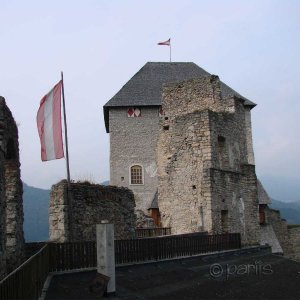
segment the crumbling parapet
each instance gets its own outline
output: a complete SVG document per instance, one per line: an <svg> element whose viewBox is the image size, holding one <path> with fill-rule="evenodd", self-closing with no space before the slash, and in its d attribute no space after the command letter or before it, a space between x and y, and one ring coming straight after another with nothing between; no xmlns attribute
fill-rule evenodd
<svg viewBox="0 0 300 300"><path fill-rule="evenodd" d="M50 199L49 214L49 231L50 241L60 242L75 241L87 241L96 239L96 233L95 229L97 224L103 220L107 220L115 225L115 235L117 239L133 238L135 231L136 216L134 212L135 204L133 192L126 188L110 186L104 186L95 184L91 184L87 182L70 184L70 190L72 205L71 211L67 194L68 190L68 185L66 180L52 186Z"/></svg>

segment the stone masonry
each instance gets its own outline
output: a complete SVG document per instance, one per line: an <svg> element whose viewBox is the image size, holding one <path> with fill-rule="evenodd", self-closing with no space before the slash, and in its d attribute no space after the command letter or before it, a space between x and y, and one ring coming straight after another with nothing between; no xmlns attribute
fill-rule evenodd
<svg viewBox="0 0 300 300"><path fill-rule="evenodd" d="M291 225L287 224L286 220L281 218L280 211L272 209L267 207L265 211L266 215L266 222L272 226L278 240L283 250L283 254L287 257L300 261L300 225Z"/></svg>
<svg viewBox="0 0 300 300"><path fill-rule="evenodd" d="M102 220L107 220L115 225L115 235L116 239L123 239L132 238L135 233L135 227L136 217L134 213L135 204L133 193L126 188L91 184L87 182L79 183L71 183L70 187L71 189L71 204L68 200L68 185L66 180L52 186L51 192L49 212L49 231L50 241L57 242L80 241L96 240L96 224L100 224Z"/></svg>
<svg viewBox="0 0 300 300"><path fill-rule="evenodd" d="M255 173L251 126L250 109L244 106L242 99L235 97L223 98L221 93L219 77L212 75L172 84L165 85L163 90L162 105L165 115L161 122L157 150L158 178L159 183L158 194L158 201L163 226L171 226L173 233L193 232L203 230L210 233L233 232L240 232L243 244L251 245L259 242L258 206L257 195L257 181Z"/></svg>
<svg viewBox="0 0 300 300"><path fill-rule="evenodd" d="M288 249L287 256L298 261L300 261L300 226L298 226L288 225L289 243Z"/></svg>
<svg viewBox="0 0 300 300"><path fill-rule="evenodd" d="M156 156L155 151L158 137L159 127L158 107L143 107L141 110L142 118L128 118L126 111L122 108L112 108L109 113L110 117L110 168L111 172L110 177L110 184L112 185L128 187L134 192L136 205L136 209L146 212L150 206L158 185L157 174ZM130 185L130 167L136 164L143 166L144 182L147 184L137 185Z"/></svg>
<svg viewBox="0 0 300 300"><path fill-rule="evenodd" d="M0 278L5 275L6 271L6 218L6 204L4 192L4 186L3 182L4 178L4 168L3 163L5 159L5 154L1 146L0 153L0 180L1 178L0 187Z"/></svg>
<svg viewBox="0 0 300 300"><path fill-rule="evenodd" d="M3 97L0 97L0 167L0 267L0 277L1 275L1 271L5 270L3 273L12 271L16 267L23 261L24 252L23 215L23 208L22 195L23 191L20 176L19 148L18 139L18 129L11 112L7 106Z"/></svg>

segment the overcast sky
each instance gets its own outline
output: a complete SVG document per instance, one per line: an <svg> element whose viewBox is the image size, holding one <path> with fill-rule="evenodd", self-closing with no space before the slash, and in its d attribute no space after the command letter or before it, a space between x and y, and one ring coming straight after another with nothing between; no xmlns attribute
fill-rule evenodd
<svg viewBox="0 0 300 300"><path fill-rule="evenodd" d="M65 91L67 108L71 177L76 180L89 180L100 182L109 179L109 135L105 132L102 107L147 61L169 61L169 51L168 46L157 46L158 42L164 41L171 37L173 61L191 61L213 74L219 75L220 79L247 98L258 104L252 111L253 136L257 173L271 196L284 201L300 200L300 140L299 136L300 92L299 72L300 68L300 1L283 0L233 1L198 1L154 0L120 1L108 0L64 1L0 0L0 93L6 100L19 126L19 134L22 180L35 187L48 188L66 176L64 159L41 163L40 158L40 147L36 124L36 115L40 99L60 80L60 71L64 71Z"/></svg>

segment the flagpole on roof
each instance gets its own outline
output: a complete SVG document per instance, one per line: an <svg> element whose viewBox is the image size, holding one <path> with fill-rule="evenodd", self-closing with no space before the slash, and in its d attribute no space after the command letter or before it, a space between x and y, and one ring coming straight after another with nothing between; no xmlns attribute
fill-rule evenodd
<svg viewBox="0 0 300 300"><path fill-rule="evenodd" d="M158 45L162 45L169 46L170 50L169 49L170 61L171 64L171 38L167 39L169 40L163 42L159 42Z"/></svg>
<svg viewBox="0 0 300 300"><path fill-rule="evenodd" d="M66 115L65 100L64 89L63 72L61 72L62 87L62 91L63 109L64 122L65 132L65 138L66 154L66 158L67 176L68 185L70 188L70 173L69 160L68 143L67 126Z"/></svg>

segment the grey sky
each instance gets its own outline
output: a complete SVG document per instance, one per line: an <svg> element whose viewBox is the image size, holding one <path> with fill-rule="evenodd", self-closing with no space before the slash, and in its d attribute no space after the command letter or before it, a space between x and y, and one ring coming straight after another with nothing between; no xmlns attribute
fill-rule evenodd
<svg viewBox="0 0 300 300"><path fill-rule="evenodd" d="M30 185L47 188L65 176L65 159L43 163L40 160L40 148L35 119L40 99L60 80L60 71L64 70L72 178L100 182L109 179L109 136L105 133L102 106L148 61L168 61L169 49L165 46L157 46L158 42L172 38L173 61L191 61L213 74L219 75L222 80L244 96L258 104L252 111L253 134L257 173L272 197L284 200L299 200L300 188L300 141L299 137L300 89L299 75L300 63L299 57L300 49L300 1L264 1L180 1L174 0L124 1L57 1L24 1L2 0L0 4L0 95L4 96L19 126L22 179Z"/></svg>

